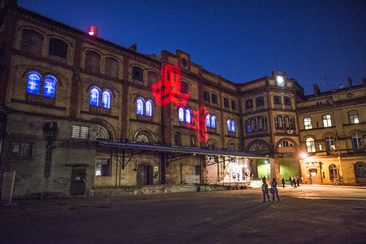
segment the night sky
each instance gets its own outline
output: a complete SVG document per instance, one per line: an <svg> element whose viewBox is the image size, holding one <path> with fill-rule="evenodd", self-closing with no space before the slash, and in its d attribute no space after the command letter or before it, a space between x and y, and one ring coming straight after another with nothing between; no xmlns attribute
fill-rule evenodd
<svg viewBox="0 0 366 244"><path fill-rule="evenodd" d="M206 69L234 82L240 83L271 75L272 70L284 71L291 77L297 79L305 89L306 94L312 93L312 84L318 83L322 91L337 88L342 84L347 85L347 77L351 76L354 84L361 84L361 77L366 77L366 0L273 0L269 1L259 0L179 0L175 1L161 0L51 0L18 0L19 5L26 8L81 30L87 30L89 25L96 25L99 29L99 36L124 47L137 43L139 53L156 54L165 49L173 53L178 48L190 54L192 62L202 65Z"/></svg>

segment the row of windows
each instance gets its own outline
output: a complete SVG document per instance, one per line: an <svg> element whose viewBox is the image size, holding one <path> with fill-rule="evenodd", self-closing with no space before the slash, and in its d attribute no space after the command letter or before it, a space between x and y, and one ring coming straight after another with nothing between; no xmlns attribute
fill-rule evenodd
<svg viewBox="0 0 366 244"><path fill-rule="evenodd" d="M262 96L260 96L255 98L255 104L257 108L259 107L263 107L265 103L264 97ZM252 109L253 107L253 99L247 99L245 103L245 108L248 109Z"/></svg>
<svg viewBox="0 0 366 244"><path fill-rule="evenodd" d="M295 119L293 117L286 115L278 115L274 117L275 127L276 129L289 130L295 130Z"/></svg>
<svg viewBox="0 0 366 244"><path fill-rule="evenodd" d="M39 34L39 33L32 30L26 30L23 30L22 35L21 49L27 52L38 55L42 55L43 42L44 40L43 35ZM55 38L50 38L49 41L48 47L50 56L54 56L62 59L66 59L68 46L65 42L59 39Z"/></svg>
<svg viewBox="0 0 366 244"><path fill-rule="evenodd" d="M358 132L354 133L353 133L351 137L352 143L352 148L356 150L364 148L363 138L361 134ZM328 152L335 150L336 150L336 148L335 141L336 143L335 137L331 136L326 136L324 140L325 144L325 150ZM316 152L316 146L315 141L313 137L309 137L305 140L306 146L307 153L308 152ZM322 145L320 143L319 146L319 151L323 151Z"/></svg>
<svg viewBox="0 0 366 244"><path fill-rule="evenodd" d="M212 93L211 94L207 91L204 91L203 94L203 100L206 102L210 103L210 100L212 104L218 105L218 96L216 94ZM232 99L230 103L228 98L224 98L224 107L228 109L230 108L230 104L231 104L231 108L232 110L236 110L236 102L233 100Z"/></svg>
<svg viewBox="0 0 366 244"><path fill-rule="evenodd" d="M145 115L149 117L152 117L153 115L153 101L150 99L145 99L141 97L139 97L136 101L136 114L139 115Z"/></svg>
<svg viewBox="0 0 366 244"><path fill-rule="evenodd" d="M354 110L348 112L349 123L352 124L359 124L360 122L358 114L358 112ZM332 122L331 115L327 114L322 116L323 127L330 127L332 126ZM312 129L313 127L312 122L312 118L310 117L305 117L304 120L304 129Z"/></svg>
<svg viewBox="0 0 366 244"><path fill-rule="evenodd" d="M257 116L259 117L254 117L247 120L246 123L246 132L248 133L252 133L266 131L268 130L267 119L266 117L262 116Z"/></svg>
<svg viewBox="0 0 366 244"><path fill-rule="evenodd" d="M111 91L107 89L104 89L103 91L98 87L95 86L90 89L90 98L89 102L90 106L93 106L98 107L101 105L102 108L109 109L111 108Z"/></svg>

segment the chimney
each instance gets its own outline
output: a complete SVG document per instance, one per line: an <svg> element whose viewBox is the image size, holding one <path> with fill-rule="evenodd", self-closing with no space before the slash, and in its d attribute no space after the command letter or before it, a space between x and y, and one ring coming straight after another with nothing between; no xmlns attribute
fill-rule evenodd
<svg viewBox="0 0 366 244"><path fill-rule="evenodd" d="M133 44L128 48L131 50L136 52L137 50L137 44Z"/></svg>
<svg viewBox="0 0 366 244"><path fill-rule="evenodd" d="M352 88L352 78L350 77L348 77L349 88Z"/></svg>
<svg viewBox="0 0 366 244"><path fill-rule="evenodd" d="M318 96L320 94L320 90L318 85L316 84L313 85L314 95Z"/></svg>

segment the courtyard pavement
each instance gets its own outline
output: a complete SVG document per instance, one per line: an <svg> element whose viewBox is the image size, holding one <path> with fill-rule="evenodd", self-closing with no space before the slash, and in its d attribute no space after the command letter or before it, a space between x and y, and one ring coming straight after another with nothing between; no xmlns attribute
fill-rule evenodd
<svg viewBox="0 0 366 244"><path fill-rule="evenodd" d="M303 185L295 189L288 186L284 189L280 189L280 202L262 203L262 197L260 189L254 189L208 192L162 194L146 195L133 195L109 198L79 198L18 201L16 206L0 206L0 243L366 243L366 188L358 187L326 186L317 186Z"/></svg>

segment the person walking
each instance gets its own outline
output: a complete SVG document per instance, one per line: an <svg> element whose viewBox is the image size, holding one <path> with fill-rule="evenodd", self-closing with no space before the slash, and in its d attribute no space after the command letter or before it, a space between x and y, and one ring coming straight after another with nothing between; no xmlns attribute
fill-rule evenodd
<svg viewBox="0 0 366 244"><path fill-rule="evenodd" d="M291 176L289 179L291 186L293 186L293 182Z"/></svg>
<svg viewBox="0 0 366 244"><path fill-rule="evenodd" d="M282 178L282 182L283 190L285 187L285 180L286 179Z"/></svg>
<svg viewBox="0 0 366 244"><path fill-rule="evenodd" d="M269 193L268 184L266 182L265 176L262 180L262 187L263 199L263 203L265 203L266 199L267 196L268 202L270 201L269 197Z"/></svg>
<svg viewBox="0 0 366 244"><path fill-rule="evenodd" d="M275 178L273 178L271 185L271 187L272 201L273 203L275 199L275 195L277 198L278 203L280 201L277 187L277 182Z"/></svg>

